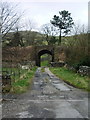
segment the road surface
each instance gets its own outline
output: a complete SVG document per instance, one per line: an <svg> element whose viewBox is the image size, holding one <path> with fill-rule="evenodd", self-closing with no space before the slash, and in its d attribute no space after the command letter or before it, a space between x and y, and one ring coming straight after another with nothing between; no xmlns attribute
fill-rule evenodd
<svg viewBox="0 0 90 120"><path fill-rule="evenodd" d="M45 118L55 118L53 119L60 118L87 118L88 120L88 93L81 90L68 85L64 82L51 73L48 68L45 68L45 72L43 72L42 73L41 68L38 68L35 74L35 76L33 80L33 83L32 88L31 88L25 93L18 95L9 95L11 94L3 95L4 100L5 99L2 106L2 117L5 118Z"/></svg>

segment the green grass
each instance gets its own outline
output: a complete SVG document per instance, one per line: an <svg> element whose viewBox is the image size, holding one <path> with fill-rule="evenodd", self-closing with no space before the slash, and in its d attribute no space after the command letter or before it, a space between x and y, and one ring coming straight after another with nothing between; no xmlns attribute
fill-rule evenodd
<svg viewBox="0 0 90 120"><path fill-rule="evenodd" d="M45 72L45 68L41 68L41 72Z"/></svg>
<svg viewBox="0 0 90 120"><path fill-rule="evenodd" d="M26 92L28 88L32 83L32 79L36 70L36 67L32 68L32 70L27 71L24 76L20 79L21 78L16 79L14 83L12 83L12 85L11 92L14 93L21 93Z"/></svg>
<svg viewBox="0 0 90 120"><path fill-rule="evenodd" d="M41 66L49 66L48 60L43 61L41 62Z"/></svg>
<svg viewBox="0 0 90 120"><path fill-rule="evenodd" d="M84 77L79 75L79 74L73 72L67 69L62 67L63 68L50 68L50 69L56 76L60 78L64 81L73 86L77 88L83 89L87 91L90 91L90 87L89 86L90 82L90 78L85 76Z"/></svg>
<svg viewBox="0 0 90 120"><path fill-rule="evenodd" d="M23 69L19 68L2 68L2 71L7 71L8 73L9 74L10 74L12 81L12 82L15 81L15 80L20 78L20 76L21 76L27 72L28 70ZM5 72L2 72L2 74L5 74Z"/></svg>

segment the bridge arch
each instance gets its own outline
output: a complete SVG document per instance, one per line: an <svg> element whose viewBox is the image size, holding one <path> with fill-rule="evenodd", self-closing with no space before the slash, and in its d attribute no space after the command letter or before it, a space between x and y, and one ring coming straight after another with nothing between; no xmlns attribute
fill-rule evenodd
<svg viewBox="0 0 90 120"><path fill-rule="evenodd" d="M42 50L38 52L36 61L36 65L40 67L41 65L41 56L45 54L48 54L52 56L52 63L54 60L54 55L53 51L52 51L45 49L43 50Z"/></svg>

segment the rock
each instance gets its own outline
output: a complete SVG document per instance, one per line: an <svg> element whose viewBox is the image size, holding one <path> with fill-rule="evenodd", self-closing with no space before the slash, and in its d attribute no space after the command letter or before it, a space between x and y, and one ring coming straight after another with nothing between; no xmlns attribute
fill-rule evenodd
<svg viewBox="0 0 90 120"><path fill-rule="evenodd" d="M66 64L62 61L60 62L52 62L50 63L52 67L62 67Z"/></svg>
<svg viewBox="0 0 90 120"><path fill-rule="evenodd" d="M29 66L25 65L20 67L23 69L28 70L29 68Z"/></svg>
<svg viewBox="0 0 90 120"><path fill-rule="evenodd" d="M79 75L86 76L84 75L90 76L90 67L86 66L80 66L78 72L79 73L81 74Z"/></svg>
<svg viewBox="0 0 90 120"><path fill-rule="evenodd" d="M4 86L3 84L2 88L2 92L5 93L10 92L11 86L12 85L6 85Z"/></svg>

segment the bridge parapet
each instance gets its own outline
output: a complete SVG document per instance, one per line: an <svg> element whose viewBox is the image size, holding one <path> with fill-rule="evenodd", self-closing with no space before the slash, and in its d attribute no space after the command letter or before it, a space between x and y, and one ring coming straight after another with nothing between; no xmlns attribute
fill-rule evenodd
<svg viewBox="0 0 90 120"><path fill-rule="evenodd" d="M45 54L46 53L51 55L52 57L52 62L55 62L53 61L57 62L61 60L62 60L62 55L64 60L64 56L65 56L63 52L64 50L64 48L60 46L50 45L46 45L42 46L42 45L37 46L33 45L35 46L20 47L4 48L3 47L2 53L3 51L2 57L3 63L7 61L10 62L8 61L12 61L13 65L17 63L15 62L20 63L26 61L35 61L37 66L38 65L40 64L40 59L41 55Z"/></svg>

